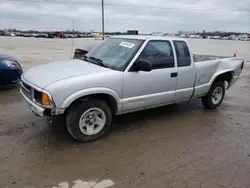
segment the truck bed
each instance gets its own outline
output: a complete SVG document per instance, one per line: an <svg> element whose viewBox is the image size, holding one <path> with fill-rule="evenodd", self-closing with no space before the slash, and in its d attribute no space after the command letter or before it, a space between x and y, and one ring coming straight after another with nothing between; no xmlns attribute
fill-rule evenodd
<svg viewBox="0 0 250 188"><path fill-rule="evenodd" d="M244 59L240 57L229 57L231 58L215 56L201 55L195 55L196 60L194 64L195 66L196 74L195 85L194 83L195 90L194 97L198 97L202 96L207 93L211 85L213 80L219 75L223 73L228 72L232 73L232 76L234 76L238 77L240 74L242 70ZM230 87L232 84L234 83L230 83Z"/></svg>
<svg viewBox="0 0 250 188"><path fill-rule="evenodd" d="M230 57L224 56L219 56L207 55L197 54L193 54L193 61L195 62L199 62L212 60L221 59L228 58Z"/></svg>

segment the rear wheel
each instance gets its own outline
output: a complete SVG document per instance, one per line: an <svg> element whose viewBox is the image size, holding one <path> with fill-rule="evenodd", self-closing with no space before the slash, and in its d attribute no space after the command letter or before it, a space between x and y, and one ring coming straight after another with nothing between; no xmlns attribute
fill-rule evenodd
<svg viewBox="0 0 250 188"><path fill-rule="evenodd" d="M218 107L222 102L224 98L225 92L225 88L224 81L221 81L221 80L213 83L209 91L206 96L202 97L201 101L204 106L209 109L214 109Z"/></svg>
<svg viewBox="0 0 250 188"><path fill-rule="evenodd" d="M69 110L68 115L67 113L66 120L67 128L72 137L77 140L83 142L88 142L96 140L104 136L107 132L111 124L112 120L112 115L111 111L109 107L104 101L95 99L91 99L93 100L80 101L74 104L73 105Z"/></svg>

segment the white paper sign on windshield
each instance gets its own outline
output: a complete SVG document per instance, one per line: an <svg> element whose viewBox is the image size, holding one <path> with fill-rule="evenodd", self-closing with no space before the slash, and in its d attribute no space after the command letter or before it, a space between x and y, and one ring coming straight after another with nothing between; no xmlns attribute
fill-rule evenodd
<svg viewBox="0 0 250 188"><path fill-rule="evenodd" d="M130 48L134 47L135 44L127 42L123 42L125 41L122 42L118 45L125 47Z"/></svg>

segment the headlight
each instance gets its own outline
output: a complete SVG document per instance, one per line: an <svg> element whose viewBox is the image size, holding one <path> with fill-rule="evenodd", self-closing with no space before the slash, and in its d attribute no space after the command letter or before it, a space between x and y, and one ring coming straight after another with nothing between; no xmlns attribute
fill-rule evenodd
<svg viewBox="0 0 250 188"><path fill-rule="evenodd" d="M14 61L7 60L3 60L5 61L2 61L2 64L8 67L13 67L11 68L19 67L19 64Z"/></svg>
<svg viewBox="0 0 250 188"><path fill-rule="evenodd" d="M34 98L36 102L44 106L50 107L51 105L50 97L45 93L37 91L38 90L34 90Z"/></svg>

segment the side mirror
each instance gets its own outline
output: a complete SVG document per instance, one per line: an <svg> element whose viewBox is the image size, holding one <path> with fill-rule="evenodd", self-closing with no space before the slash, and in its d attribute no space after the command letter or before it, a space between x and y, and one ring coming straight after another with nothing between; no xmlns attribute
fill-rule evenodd
<svg viewBox="0 0 250 188"><path fill-rule="evenodd" d="M138 59L135 64L136 66L137 71L141 71L150 72L152 69L152 62L150 60L142 59Z"/></svg>

